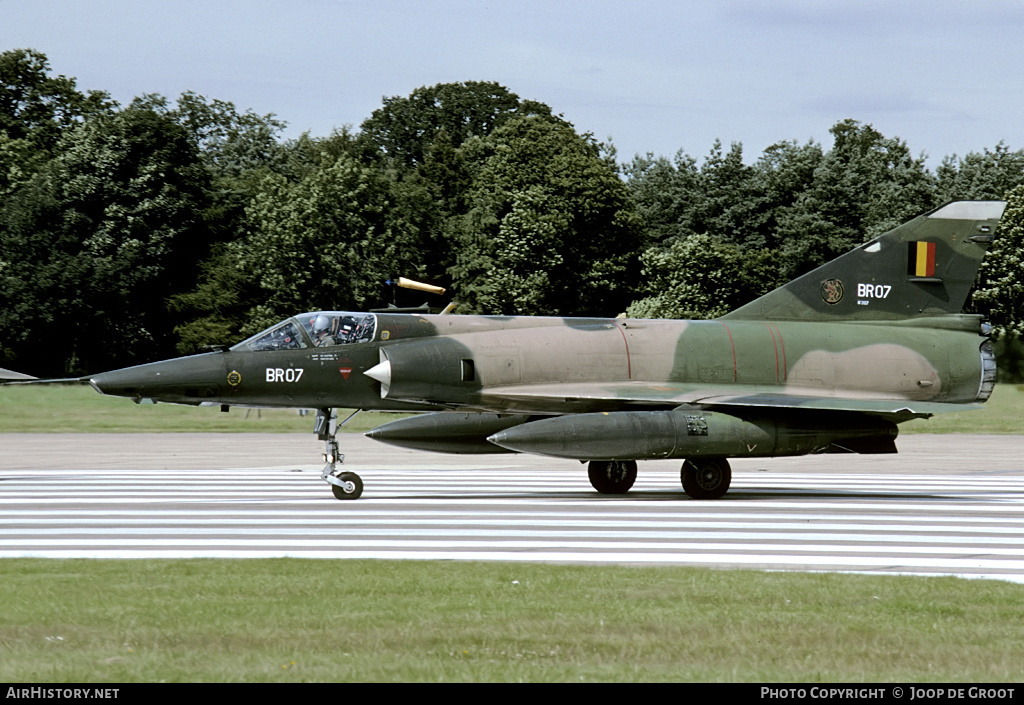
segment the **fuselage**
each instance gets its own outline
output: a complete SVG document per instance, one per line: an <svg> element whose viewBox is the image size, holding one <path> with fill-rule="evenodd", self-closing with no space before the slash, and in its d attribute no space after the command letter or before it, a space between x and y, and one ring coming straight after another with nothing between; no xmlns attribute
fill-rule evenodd
<svg viewBox="0 0 1024 705"><path fill-rule="evenodd" d="M549 414L614 409L614 402L567 398L564 404L550 395L518 396L507 391L557 385L567 388L629 384L676 391L695 384L777 391L815 396L968 403L986 399L991 389L992 365L978 317L962 315L912 319L900 322L703 321L341 313L316 312L291 319L289 344L268 344L287 321L227 350L159 362L96 375L91 382L102 393L171 403L301 408L349 408L418 411L448 409ZM361 338L318 346L309 326L323 314L329 317L358 316L368 324ZM387 378L371 372L386 362Z"/></svg>

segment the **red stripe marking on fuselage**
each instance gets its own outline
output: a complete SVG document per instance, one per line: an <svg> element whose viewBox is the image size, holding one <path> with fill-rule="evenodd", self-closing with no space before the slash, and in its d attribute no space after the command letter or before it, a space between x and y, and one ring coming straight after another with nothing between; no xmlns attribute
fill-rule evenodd
<svg viewBox="0 0 1024 705"><path fill-rule="evenodd" d="M764 323L772 335L776 356L777 381L786 381L788 378L788 368L785 347L781 332L775 324ZM779 354L781 351L781 380L779 379L780 365Z"/></svg>

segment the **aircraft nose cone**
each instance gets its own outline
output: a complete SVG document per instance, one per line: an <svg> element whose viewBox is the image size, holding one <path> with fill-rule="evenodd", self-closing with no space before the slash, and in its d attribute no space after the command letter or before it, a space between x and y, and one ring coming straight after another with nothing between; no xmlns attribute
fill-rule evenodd
<svg viewBox="0 0 1024 705"><path fill-rule="evenodd" d="M137 376L129 373L135 368L129 368L99 374L90 378L89 383L95 390L104 395L123 396L135 396L137 391L143 380Z"/></svg>
<svg viewBox="0 0 1024 705"><path fill-rule="evenodd" d="M89 379L89 383L95 390L101 394L109 394L104 387L104 383L110 384L104 378L104 374L100 374Z"/></svg>
<svg viewBox="0 0 1024 705"><path fill-rule="evenodd" d="M90 378L88 383L101 394L132 398L136 400L147 399L180 403L189 403L214 397L220 384L226 380L224 361L218 352L158 362L101 373Z"/></svg>

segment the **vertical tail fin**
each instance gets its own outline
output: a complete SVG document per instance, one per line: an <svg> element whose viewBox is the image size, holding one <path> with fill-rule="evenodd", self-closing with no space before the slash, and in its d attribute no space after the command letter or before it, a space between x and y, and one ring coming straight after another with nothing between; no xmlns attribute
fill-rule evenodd
<svg viewBox="0 0 1024 705"><path fill-rule="evenodd" d="M1004 201L958 201L952 202L916 218L739 308L723 317L729 319L803 320L808 321L856 320L896 320L921 316L961 313L980 264L991 242L1006 205Z"/></svg>

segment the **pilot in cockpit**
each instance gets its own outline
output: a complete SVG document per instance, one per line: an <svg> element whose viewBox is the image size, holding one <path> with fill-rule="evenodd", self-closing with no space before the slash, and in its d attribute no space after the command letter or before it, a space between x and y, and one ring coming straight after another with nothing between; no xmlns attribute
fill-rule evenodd
<svg viewBox="0 0 1024 705"><path fill-rule="evenodd" d="M328 316L321 314L314 319L311 328L312 335L315 347L323 347L336 345L337 341L331 334L331 320Z"/></svg>

